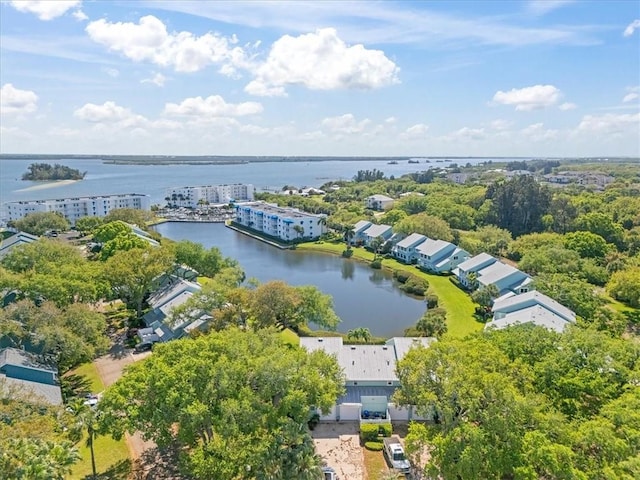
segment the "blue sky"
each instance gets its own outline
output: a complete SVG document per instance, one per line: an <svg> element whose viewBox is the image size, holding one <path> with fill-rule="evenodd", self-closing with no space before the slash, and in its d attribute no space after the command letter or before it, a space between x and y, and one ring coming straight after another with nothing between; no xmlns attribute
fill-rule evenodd
<svg viewBox="0 0 640 480"><path fill-rule="evenodd" d="M640 1L544 0L520 1L378 2L138 1L55 1L7 1L0 3L0 152L5 153L51 153L217 155L615 156L640 156Z"/></svg>

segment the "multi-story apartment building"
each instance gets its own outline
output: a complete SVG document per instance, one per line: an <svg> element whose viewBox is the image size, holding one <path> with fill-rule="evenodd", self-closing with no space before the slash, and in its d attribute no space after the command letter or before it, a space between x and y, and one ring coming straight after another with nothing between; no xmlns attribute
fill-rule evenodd
<svg viewBox="0 0 640 480"><path fill-rule="evenodd" d="M235 204L235 222L252 229L285 241L291 241L302 238L309 239L317 238L327 231L326 222L326 215L305 213L297 209L280 207L261 201Z"/></svg>
<svg viewBox="0 0 640 480"><path fill-rule="evenodd" d="M88 216L96 216L101 217L106 216L112 209L127 208L145 210L150 210L150 199L148 195L132 193L130 194L107 195L84 197L71 197L59 199L39 200L10 202L5 205L5 212L8 220L18 220L29 214L37 212L52 212L59 213L73 225L78 219Z"/></svg>
<svg viewBox="0 0 640 480"><path fill-rule="evenodd" d="M222 185L192 186L178 187L173 187L167 190L165 200L170 207L179 207L196 208L203 205L214 204L224 204L236 201L252 201L254 198L254 186L250 184L224 184Z"/></svg>

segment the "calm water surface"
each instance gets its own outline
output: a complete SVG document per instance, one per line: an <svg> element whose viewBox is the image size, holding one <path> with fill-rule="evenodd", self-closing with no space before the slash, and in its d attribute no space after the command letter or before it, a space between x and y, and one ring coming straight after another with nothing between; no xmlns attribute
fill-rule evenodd
<svg viewBox="0 0 640 480"><path fill-rule="evenodd" d="M0 204L9 201L35 200L95 195L130 193L150 194L152 204L164 204L165 191L170 187L233 183L249 183L261 190L279 190L285 185L316 187L333 180L350 180L360 170L381 170L388 176L393 175L397 177L407 173L426 170L430 167L444 167L451 162L431 160L432 163L409 164L406 160L393 165L386 164L386 160L346 161L333 160L309 162L272 162L222 165L124 165L104 164L98 159L61 159L43 161L47 163L59 163L88 173L83 180L69 185L49 183L22 181L21 176L34 161L30 159L0 159ZM468 162L476 164L487 159L465 159L456 161L462 164Z"/></svg>
<svg viewBox="0 0 640 480"><path fill-rule="evenodd" d="M263 282L279 279L294 285L313 285L333 297L335 311L342 320L338 329L344 332L356 327L368 327L374 335L386 337L402 334L405 328L413 325L424 312L426 303L405 294L397 288L390 274L377 270L373 270L366 264L332 255L291 250L281 250L227 228L221 224L171 222L155 226L156 230L165 237L177 240L187 239L209 247L216 246L226 256L238 259L248 278L253 277Z"/></svg>

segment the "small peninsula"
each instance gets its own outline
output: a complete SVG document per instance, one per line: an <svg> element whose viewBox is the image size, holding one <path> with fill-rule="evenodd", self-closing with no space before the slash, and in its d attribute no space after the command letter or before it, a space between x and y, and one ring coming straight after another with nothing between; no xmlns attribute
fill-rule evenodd
<svg viewBox="0 0 640 480"><path fill-rule="evenodd" d="M52 165L47 163L31 163L28 168L28 172L22 175L22 180L29 181L43 181L66 180L82 180L87 172L81 172L78 170L59 164Z"/></svg>

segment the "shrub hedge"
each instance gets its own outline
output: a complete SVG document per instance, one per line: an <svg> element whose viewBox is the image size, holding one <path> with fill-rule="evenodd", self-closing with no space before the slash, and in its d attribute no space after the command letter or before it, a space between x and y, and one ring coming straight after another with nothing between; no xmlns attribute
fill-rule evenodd
<svg viewBox="0 0 640 480"><path fill-rule="evenodd" d="M369 441L364 444L365 448L371 451L382 451L384 447L384 443L377 441Z"/></svg>
<svg viewBox="0 0 640 480"><path fill-rule="evenodd" d="M379 430L378 425L372 424L364 424L360 426L360 437L363 442L373 442L377 441L378 437Z"/></svg>

